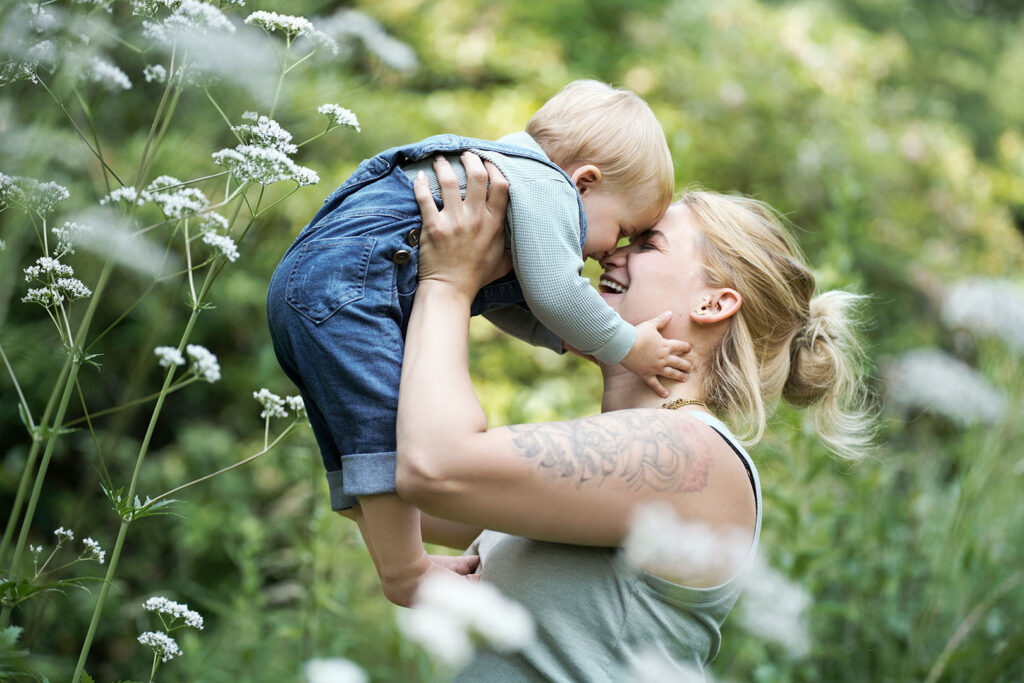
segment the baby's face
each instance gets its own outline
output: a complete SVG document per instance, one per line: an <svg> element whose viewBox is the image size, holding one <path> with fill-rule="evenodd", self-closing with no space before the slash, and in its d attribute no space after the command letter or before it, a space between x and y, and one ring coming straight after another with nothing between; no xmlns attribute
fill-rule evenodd
<svg viewBox="0 0 1024 683"><path fill-rule="evenodd" d="M582 201L587 218L587 231L584 246L584 257L599 260L612 252L622 238L632 237L649 228L660 216L651 216L651 207L649 203L636 201L632 194L610 192L599 189L589 189L581 194Z"/></svg>

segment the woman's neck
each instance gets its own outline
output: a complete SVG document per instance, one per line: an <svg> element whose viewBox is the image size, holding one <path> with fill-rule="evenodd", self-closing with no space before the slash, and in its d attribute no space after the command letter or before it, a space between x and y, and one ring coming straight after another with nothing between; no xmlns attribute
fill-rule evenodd
<svg viewBox="0 0 1024 683"><path fill-rule="evenodd" d="M701 378L696 370L692 372L686 383L661 378L661 382L670 393L666 399L656 394L643 379L619 365L603 367L604 387L602 398L602 412L607 412L625 409L650 408L660 408L663 404L676 399L703 399Z"/></svg>

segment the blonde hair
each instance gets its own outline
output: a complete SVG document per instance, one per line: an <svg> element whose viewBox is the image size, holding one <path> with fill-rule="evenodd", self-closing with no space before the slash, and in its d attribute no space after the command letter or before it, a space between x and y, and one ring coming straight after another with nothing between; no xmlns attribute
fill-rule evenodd
<svg viewBox="0 0 1024 683"><path fill-rule="evenodd" d="M860 458L869 447L873 436L874 415L863 380L863 356L852 314L862 296L838 290L817 294L815 280L779 214L768 205L752 198L689 190L679 201L698 219L698 248L703 256L705 281L712 287L730 287L739 293L743 301L717 348L712 351L704 378L705 399L711 409L731 417L748 443L754 443L762 437L767 419L766 402L781 397L794 406L811 408L816 429L828 448L845 459Z"/></svg>
<svg viewBox="0 0 1024 683"><path fill-rule="evenodd" d="M674 190L674 169L663 130L647 103L631 91L612 87L594 80L578 80L570 83L543 105L529 120L525 131L534 138L553 162L564 169L579 164L593 164L601 170L603 182L610 191L621 193L643 190L646 194L640 199L660 208L659 217L670 204Z"/></svg>

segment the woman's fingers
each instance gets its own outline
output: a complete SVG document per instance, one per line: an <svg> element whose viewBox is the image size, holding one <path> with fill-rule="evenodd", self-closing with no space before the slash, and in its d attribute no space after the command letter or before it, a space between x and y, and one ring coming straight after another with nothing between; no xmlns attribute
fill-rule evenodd
<svg viewBox="0 0 1024 683"><path fill-rule="evenodd" d="M467 186L465 198L466 205L471 207L484 206L487 198L487 192L488 172L479 156L469 151L462 153L460 158L467 174Z"/></svg>
<svg viewBox="0 0 1024 683"><path fill-rule="evenodd" d="M419 171L414 181L414 189L415 197L425 224L435 221L439 217L439 212L435 204L434 199L430 191L429 182L424 171Z"/></svg>
<svg viewBox="0 0 1024 683"><path fill-rule="evenodd" d="M498 168L489 161L485 161L484 166L486 171L489 184L489 189L487 197L487 205L490 212L504 217L506 211L509 195L509 184L507 180Z"/></svg>
<svg viewBox="0 0 1024 683"><path fill-rule="evenodd" d="M442 199L445 209L450 209L455 215L461 214L461 209L462 199L458 179L446 158L442 156L436 156L434 162L434 168L441 190Z"/></svg>

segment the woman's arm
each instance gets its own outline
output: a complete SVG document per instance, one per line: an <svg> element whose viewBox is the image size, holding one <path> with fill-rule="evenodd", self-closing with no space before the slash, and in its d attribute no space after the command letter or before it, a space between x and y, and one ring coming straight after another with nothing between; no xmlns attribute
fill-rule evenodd
<svg viewBox="0 0 1024 683"><path fill-rule="evenodd" d="M710 427L683 414L660 410L625 410L567 422L488 429L468 373L468 325L470 304L477 289L507 267L500 244L502 178L491 171L491 198L482 200L488 172L479 162L464 158L471 181L464 203L459 200L453 176L439 164L438 175L446 192L444 213L438 214L421 180L416 183L425 217L421 246L420 281L407 332L398 414L398 490L401 496L433 516L542 540L605 546L617 545L627 533L631 510L639 503L658 500L670 503L685 519L753 528L753 499L743 465Z"/></svg>

